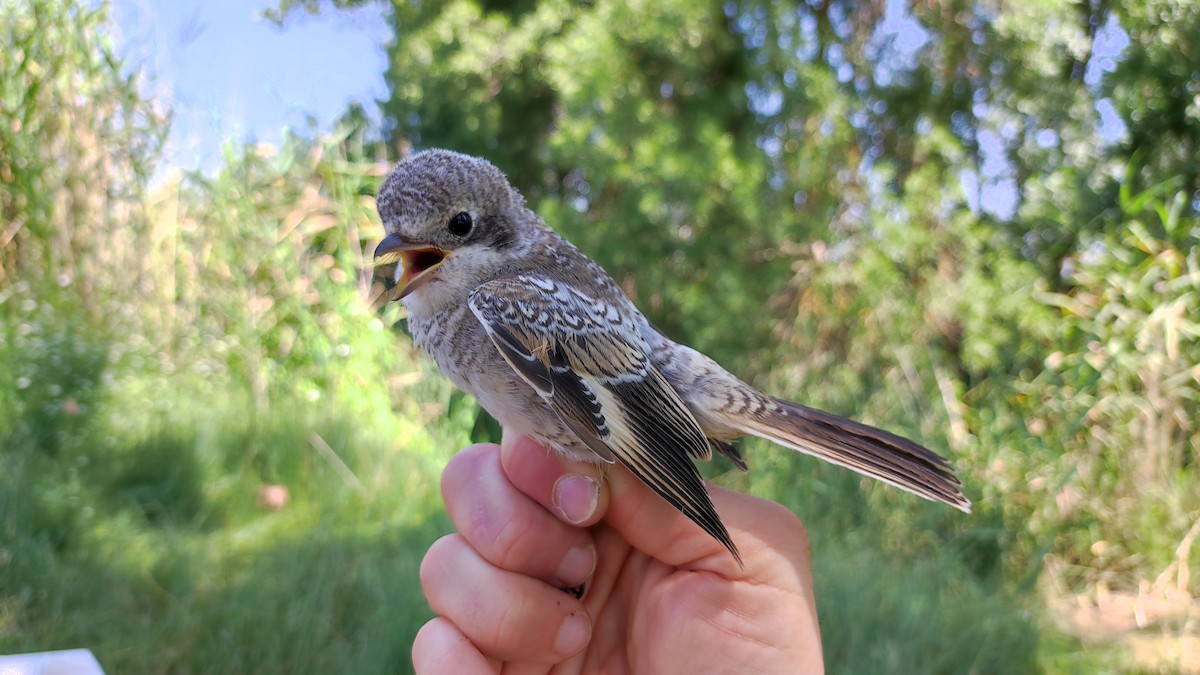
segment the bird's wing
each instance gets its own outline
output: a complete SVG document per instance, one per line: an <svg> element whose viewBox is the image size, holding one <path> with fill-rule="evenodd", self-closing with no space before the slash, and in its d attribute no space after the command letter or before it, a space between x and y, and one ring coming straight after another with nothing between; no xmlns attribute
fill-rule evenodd
<svg viewBox="0 0 1200 675"><path fill-rule="evenodd" d="M650 361L647 345L635 320L613 305L591 297L570 285L541 276L519 275L486 282L471 293L468 303L503 357L523 380L533 387L578 437L601 457L611 461L615 457L651 488L738 556L737 550L717 514L691 457L708 458L712 452L701 428L676 391Z"/></svg>

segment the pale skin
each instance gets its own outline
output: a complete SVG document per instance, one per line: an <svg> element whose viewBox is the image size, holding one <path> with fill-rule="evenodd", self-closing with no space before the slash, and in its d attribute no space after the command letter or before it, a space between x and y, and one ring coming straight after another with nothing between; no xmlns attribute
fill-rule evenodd
<svg viewBox="0 0 1200 675"><path fill-rule="evenodd" d="M425 594L437 616L420 630L413 646L414 668L422 675L629 673L823 673L823 667L806 532L797 517L779 504L709 485L709 491L745 562L742 568L721 545L622 468L573 462L507 430L502 445L474 445L452 458L441 479L446 508L458 531L440 539L427 551L420 574ZM560 589L586 582L586 592L581 601Z"/></svg>

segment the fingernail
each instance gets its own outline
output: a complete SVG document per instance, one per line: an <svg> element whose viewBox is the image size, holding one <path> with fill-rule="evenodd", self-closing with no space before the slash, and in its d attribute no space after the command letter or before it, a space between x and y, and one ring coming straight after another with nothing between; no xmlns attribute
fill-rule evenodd
<svg viewBox="0 0 1200 675"><path fill-rule="evenodd" d="M584 612L578 612L570 615L564 620L556 636L554 643L554 648L557 653L568 656L578 653L586 644L590 636L590 622Z"/></svg>
<svg viewBox="0 0 1200 675"><path fill-rule="evenodd" d="M592 516L597 506L599 494L599 483L594 479L588 476L572 474L560 477L556 482L553 491L553 503L565 520L570 523L577 524L585 521Z"/></svg>
<svg viewBox="0 0 1200 675"><path fill-rule="evenodd" d="M593 545L589 544L571 548L565 556L558 569L556 579L559 585L569 587L577 586L586 581L593 573L596 563L595 549Z"/></svg>

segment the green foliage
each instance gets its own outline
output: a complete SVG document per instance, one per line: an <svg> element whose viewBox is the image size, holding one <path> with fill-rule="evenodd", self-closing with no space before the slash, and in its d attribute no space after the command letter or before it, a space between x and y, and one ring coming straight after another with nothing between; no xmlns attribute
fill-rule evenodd
<svg viewBox="0 0 1200 675"><path fill-rule="evenodd" d="M438 384L407 383L408 391L435 408L428 420L392 400L400 415L390 414L388 381L360 382L358 391L324 390L320 402L274 389L263 406L234 376L198 376L181 366L174 376L149 366L128 343L119 362L103 359L114 348L77 317L45 310L19 290L0 304L7 336L0 343L0 364L30 381L0 417L0 618L0 653L88 646L108 669L124 672L277 672L315 668L355 672L392 672L408 668L408 646L428 614L415 579L423 552L447 527L437 494L437 473L450 449L466 443L466 430L438 422ZM291 499L279 510L263 501L262 489L275 485L285 488Z"/></svg>
<svg viewBox="0 0 1200 675"><path fill-rule="evenodd" d="M866 541L857 551L845 550L842 543L827 542L831 552L817 553L815 584L823 630L826 665L828 672L879 673L995 673L1030 674L1042 672L1037 660L1039 631L1021 611L1021 602L1005 597L997 588L971 582L969 572L948 562L947 556L915 565L886 556ZM835 626L853 626L852 630L825 630Z"/></svg>
<svg viewBox="0 0 1200 675"><path fill-rule="evenodd" d="M0 329L0 376L3 386L0 395L0 433L34 444L52 456L65 450L87 432L100 396L108 349L89 337L87 328L76 323L83 313L56 309L32 294L29 283L21 282L0 293L0 308L5 309Z"/></svg>
<svg viewBox="0 0 1200 675"><path fill-rule="evenodd" d="M1129 120L1129 136L1124 145L1128 153L1137 153L1144 164L1141 177L1152 183L1177 175L1189 203L1180 211L1183 216L1195 216L1200 209L1200 171L1195 160L1200 147L1197 131L1200 126L1200 104L1197 100L1197 75L1200 71L1200 54L1190 47L1194 35L1200 30L1200 6L1185 0L1142 0L1138 2L1120 3L1112 10L1130 35L1133 46L1116 66L1113 76L1104 81L1104 90L1124 119Z"/></svg>
<svg viewBox="0 0 1200 675"><path fill-rule="evenodd" d="M770 252L790 239L782 220L771 216L792 204L791 194L769 189L772 163L763 162L755 116L746 106L746 70L738 37L725 30L729 20L715 4L697 13L694 3L600 3L582 8L561 1L506 8L469 2L397 5L394 20L406 36L389 50L392 99L383 105L397 142L450 147L487 156L505 170L543 216L616 273L667 333L688 335L698 346L732 356L762 347L770 330L766 323L728 320L760 309L788 276L787 260ZM812 200L816 219L828 219L833 200ZM758 283L743 284L747 268L754 267Z"/></svg>
<svg viewBox="0 0 1200 675"><path fill-rule="evenodd" d="M386 332L364 302L363 250L372 235L369 195L379 178L377 166L344 162L337 156L338 138L316 145L295 139L279 149L227 148L225 166L212 178L194 174L158 196L158 208L177 234L161 254L170 276L163 279L164 301L173 314L162 319L172 348L208 354L207 367L217 371L227 369L262 396L281 372L298 379L287 382L311 397L336 386L329 378L351 370L366 378L383 377L393 364L383 352Z"/></svg>
<svg viewBox="0 0 1200 675"><path fill-rule="evenodd" d="M106 21L106 7L92 3L67 0L60 2L6 2L0 5L0 159L0 289L23 280L38 290L68 286L80 305L96 316L120 310L122 304L109 301L143 285L144 262L137 254L150 233L140 198L167 127L161 107L144 96L138 72L127 69L109 40L100 37Z"/></svg>
<svg viewBox="0 0 1200 675"><path fill-rule="evenodd" d="M162 127L140 128L119 111L153 111L102 37L104 12L64 3L5 4L3 26L31 49L24 60L1 55L4 94L22 93L17 121L0 124L0 193L5 211L0 306L0 614L0 653L88 646L110 670L125 672L252 672L317 669L356 672L403 671L415 631L429 615L415 579L422 552L447 526L439 508L437 473L451 449L467 444L474 410L447 418L451 390L389 327L398 313L372 311L364 254L381 236L372 197L384 170L359 132L291 139L281 149L228 148L225 166L215 176L167 174L154 191L142 189ZM280 485L291 498L281 510L268 509L259 491Z"/></svg>
<svg viewBox="0 0 1200 675"><path fill-rule="evenodd" d="M1050 354L1039 382L1049 393L1035 423L1062 454L1056 508L1051 510L1069 536L1061 552L1091 579L1105 576L1123 560L1138 560L1149 570L1163 570L1176 559L1176 545L1184 538L1199 502L1200 478L1196 472L1200 434L1195 422L1200 405L1200 327L1195 310L1200 304L1200 227L1184 216L1187 198L1166 183L1136 193L1126 182L1119 194L1123 228L1091 241L1070 268L1071 293L1045 293L1044 301L1062 310L1060 349Z"/></svg>
<svg viewBox="0 0 1200 675"><path fill-rule="evenodd" d="M7 653L87 645L108 669L124 672L284 672L315 667L332 671L393 672L407 669L407 647L428 614L415 579L424 549L448 527L436 510L436 471L404 449L381 453L391 442L374 433L344 434L350 423L301 403L254 423L244 418L246 406L225 404L189 422L177 419L150 438L110 429L105 442L65 461L51 461L33 445L5 439L0 457L7 469L0 478L0 551L6 552L0 572L0 651ZM263 453L309 458L301 479L284 480L293 498L283 510L273 512L256 504L255 491L274 473L258 461ZM362 482L349 485L308 443L308 434L326 438ZM244 446L247 429L262 447L257 453ZM111 407L137 402L124 396Z"/></svg>
<svg viewBox="0 0 1200 675"><path fill-rule="evenodd" d="M701 2L495 3L466 1L395 4L385 116L396 147L443 146L487 156L504 168L547 220L613 271L657 325L781 393L911 434L952 453L982 509L997 517L994 553L1014 583L1035 574L1068 525L1059 511L1072 501L1080 449L1102 429L1128 429L1131 417L1159 406L1126 382L1118 386L1096 375L1058 389L1052 354L1086 354L1080 330L1059 316L1055 298L1146 287L1136 261L1120 254L1128 222L1169 191L1193 189L1194 169L1178 162L1200 133L1185 105L1197 70L1183 38L1196 15L1186 3L1068 4L924 3L905 12L873 3ZM1168 518L1185 530L1195 463L1184 455L1197 388L1193 355L1184 349L1167 373L1179 401L1162 418L1173 450L1157 455L1160 475L1174 475L1165 510L1133 501L1127 518L1098 518L1088 538ZM888 491L871 490L893 514L878 524L902 541L928 525L917 507L895 508ZM1158 317L1188 331L1180 312L1191 296L1167 300L1155 289L1128 319ZM1115 67L1093 53L1096 39L1118 25L1133 43ZM1128 138L1101 137L1098 110L1108 95L1122 113ZM1097 503L1113 499L1122 468L1109 461L1089 486ZM1196 208L1185 191L1171 206L1174 232L1189 232ZM1107 406L1064 415L1063 400L1101 400L1107 390L1123 392ZM1098 253L1116 256L1102 275L1078 277L1079 262ZM806 464L785 467L787 485L816 488ZM1129 338L1123 353L1139 361L1155 352L1154 342ZM1008 210L980 198L1007 185L1015 200ZM897 18L924 30L923 41L901 40ZM1126 572L1152 573L1151 557L1131 556ZM938 526L950 537L978 529L963 522ZM1173 186L1129 197L1135 183ZM1157 136L1157 111L1170 116L1166 139ZM1174 243L1182 266L1190 247ZM1126 328L1096 325L1100 336Z"/></svg>
<svg viewBox="0 0 1200 675"><path fill-rule="evenodd" d="M1088 672L1121 667L1039 625L1034 594L1049 556L1056 588L1133 587L1188 559L1178 548L1199 509L1200 273L1195 156L1196 9L1191 3L919 3L899 16L929 39L907 48L887 16L904 3L458 1L393 3L385 125L392 148L443 146L486 156L504 168L547 220L611 270L658 326L778 393L907 434L952 455L977 508L969 518L762 443L748 444L751 474L717 478L796 509L810 530L830 672ZM69 1L0 3L0 297L0 652L91 645L109 669L124 672L405 671L413 633L428 614L415 580L422 551L447 525L437 500L437 473L450 451L497 431L469 397L453 392L402 334L402 310L372 308L367 259L382 233L371 198L386 168L358 109L333 133L291 138L280 148L228 146L223 167L212 175L166 173L158 189L146 190L167 118L104 37L105 8ZM1095 60L1094 40L1116 21L1132 42L1114 65ZM1115 140L1099 136L1097 106L1111 101L1128 132ZM1011 214L979 202L984 192L1008 184L1016 197ZM260 488L285 485L292 501L277 512L260 503ZM284 0L273 18L322 2Z"/></svg>

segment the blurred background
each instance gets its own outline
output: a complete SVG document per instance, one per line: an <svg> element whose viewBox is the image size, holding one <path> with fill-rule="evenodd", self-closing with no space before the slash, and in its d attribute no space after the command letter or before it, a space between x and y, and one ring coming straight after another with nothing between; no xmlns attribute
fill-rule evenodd
<svg viewBox="0 0 1200 675"><path fill-rule="evenodd" d="M407 672L414 631L430 616L416 577L425 547L448 529L437 486L441 466L463 444L496 438L496 426L411 348L401 307L372 308L368 258L382 234L372 198L390 163L414 149L439 146L487 157L506 171L540 215L609 269L664 332L705 351L765 390L907 434L952 458L977 508L969 517L767 444L748 442L749 475L718 462L704 469L716 482L788 504L810 527L826 655L831 673L1200 673L1200 455L1200 6L1187 0L1122 2L606 0L201 2L2 0L0 13L0 653L89 646L110 673Z"/></svg>

